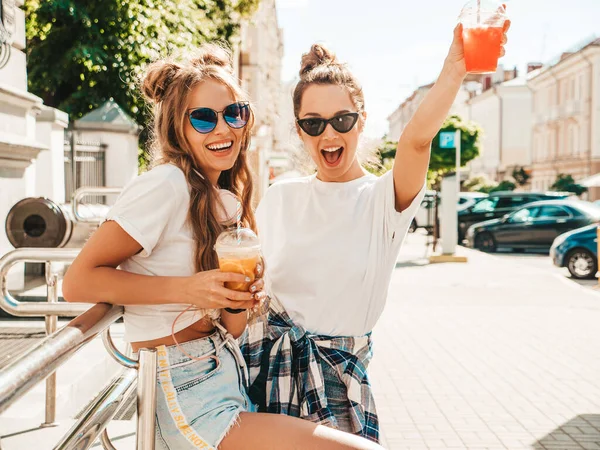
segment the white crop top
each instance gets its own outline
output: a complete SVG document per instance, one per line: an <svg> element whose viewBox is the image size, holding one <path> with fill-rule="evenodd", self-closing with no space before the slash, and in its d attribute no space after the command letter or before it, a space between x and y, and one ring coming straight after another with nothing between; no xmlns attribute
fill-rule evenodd
<svg viewBox="0 0 600 450"><path fill-rule="evenodd" d="M125 231L142 246L142 251L131 257L120 265L121 270L144 275L165 276L190 276L196 274L194 256L195 246L192 229L187 219L190 199L189 188L183 172L175 165L165 164L156 167L132 180L124 189L105 219L112 220L119 224ZM129 343L155 339L170 335L173 322L182 311L190 305L183 304L166 304L162 305L126 305L124 314L125 338ZM212 319L219 319L220 310L197 310L185 312L177 321L175 332L182 330L208 314Z"/></svg>

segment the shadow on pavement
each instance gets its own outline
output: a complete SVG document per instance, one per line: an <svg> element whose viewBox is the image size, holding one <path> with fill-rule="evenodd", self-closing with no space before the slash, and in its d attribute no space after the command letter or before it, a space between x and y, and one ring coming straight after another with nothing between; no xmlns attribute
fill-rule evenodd
<svg viewBox="0 0 600 450"><path fill-rule="evenodd" d="M410 267L418 267L425 266L429 264L429 260L424 258L425 259L410 260L404 261L400 261L396 263L395 268Z"/></svg>
<svg viewBox="0 0 600 450"><path fill-rule="evenodd" d="M586 449L600 448L600 414L586 414L577 416L534 443L531 447L535 450L546 450L553 449L557 450Z"/></svg>

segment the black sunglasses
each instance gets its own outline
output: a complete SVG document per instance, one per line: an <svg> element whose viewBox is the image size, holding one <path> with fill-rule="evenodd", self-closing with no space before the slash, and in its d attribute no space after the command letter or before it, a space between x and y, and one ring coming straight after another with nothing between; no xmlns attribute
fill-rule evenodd
<svg viewBox="0 0 600 450"><path fill-rule="evenodd" d="M317 118L312 118L298 119L297 122L301 129L309 135L314 137L322 134L329 123L338 133L347 133L354 127L359 117L358 113L351 112L349 113L339 114L329 119Z"/></svg>
<svg viewBox="0 0 600 450"><path fill-rule="evenodd" d="M191 125L196 131L202 134L206 134L211 132L215 129L218 122L218 114L221 113L228 126L235 129L243 128L247 123L250 117L250 108L248 102L237 102L227 106L221 111L216 111L210 108L204 107L188 109L188 115Z"/></svg>

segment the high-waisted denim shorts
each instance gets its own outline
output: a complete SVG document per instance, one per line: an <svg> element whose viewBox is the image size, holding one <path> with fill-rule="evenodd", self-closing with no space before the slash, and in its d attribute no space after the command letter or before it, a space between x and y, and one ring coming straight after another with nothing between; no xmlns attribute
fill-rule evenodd
<svg viewBox="0 0 600 450"><path fill-rule="evenodd" d="M224 338L224 333L217 331L211 336L183 343L179 345L186 353L197 358L210 354L213 356L200 361L192 359L176 346L161 346L157 348L158 355L156 425L156 450L215 449L236 421L241 412L253 410L245 388L244 362L234 340Z"/></svg>

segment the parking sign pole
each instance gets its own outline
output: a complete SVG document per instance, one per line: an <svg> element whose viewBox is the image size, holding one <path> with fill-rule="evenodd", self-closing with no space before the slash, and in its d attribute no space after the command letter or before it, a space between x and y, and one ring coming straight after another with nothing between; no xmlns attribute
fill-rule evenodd
<svg viewBox="0 0 600 450"><path fill-rule="evenodd" d="M460 188L461 184L460 178L461 158L461 132L458 128L455 132L455 136L454 140L456 152L456 167L457 189L457 196L460 192ZM458 210L457 213L458 215Z"/></svg>
<svg viewBox="0 0 600 450"><path fill-rule="evenodd" d="M439 144L441 149L455 149L455 180L447 179L442 179L442 221L441 225L442 233L442 250L441 254L435 255L431 255L429 259L430 263L441 262L467 262L466 256L459 256L454 253L458 242L456 240L458 228L458 211L456 207L460 190L461 143L460 141L461 135L460 129L454 132L450 131L443 131L439 133Z"/></svg>

